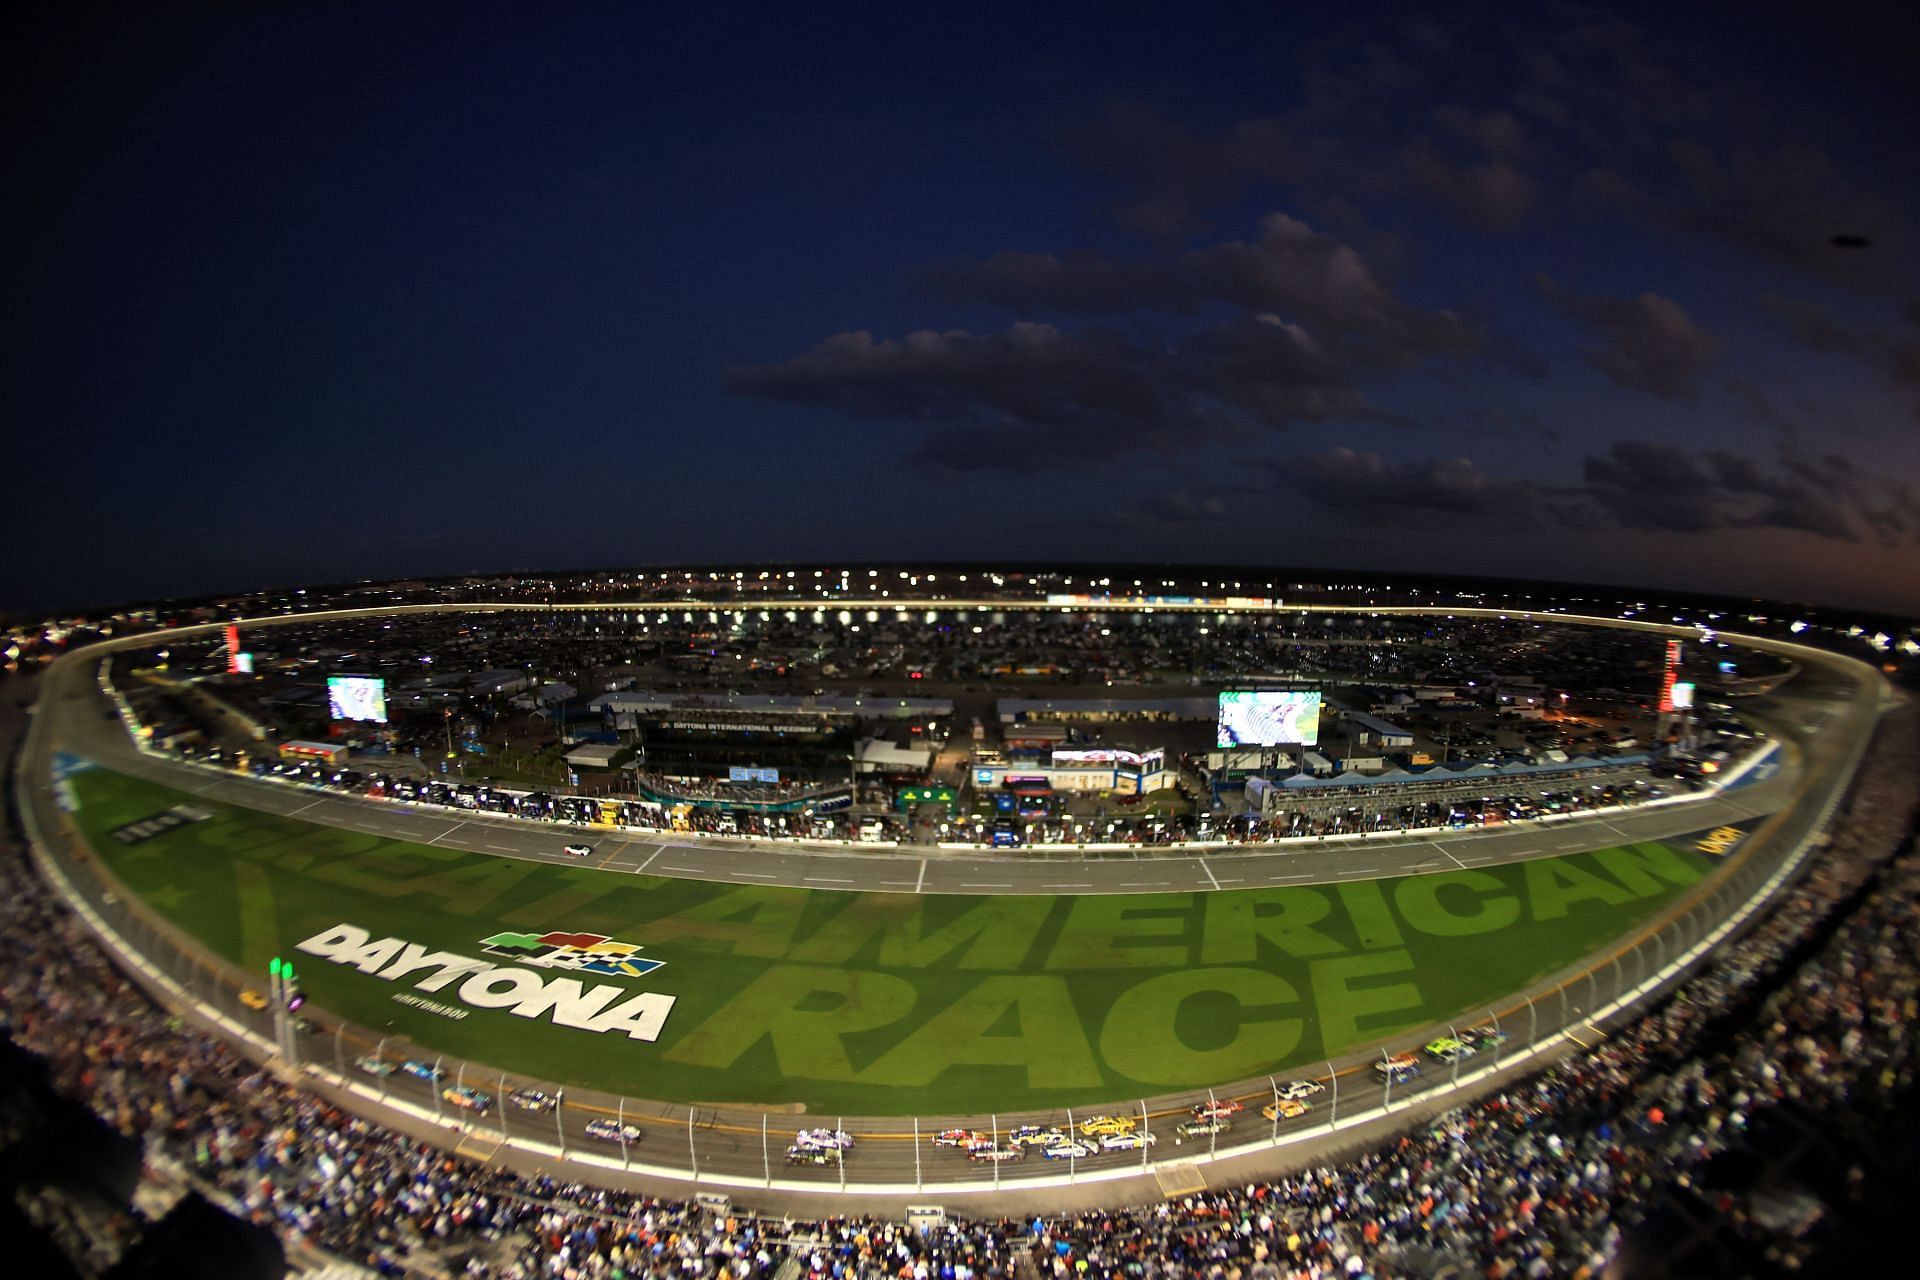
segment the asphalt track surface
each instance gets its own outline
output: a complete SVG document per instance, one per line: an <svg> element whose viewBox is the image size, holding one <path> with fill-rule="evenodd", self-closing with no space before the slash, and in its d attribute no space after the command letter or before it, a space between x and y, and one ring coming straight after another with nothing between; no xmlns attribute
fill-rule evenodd
<svg viewBox="0 0 1920 1280"><path fill-rule="evenodd" d="M945 1195L988 1192L998 1209L1017 1186L1024 1206L1043 1208L1143 1200L1212 1182L1232 1182L1317 1160L1364 1135L1327 1129L1324 1096L1310 1117L1276 1126L1278 1137L1294 1124L1326 1135L1195 1166L1200 1145L1172 1146L1172 1121L1197 1095L1172 1096L1114 1110L1150 1110L1156 1149L1105 1153L1071 1163L1028 1158L1006 1165L981 1166L928 1142L933 1131L955 1125L984 1128L989 1117L924 1117L917 1140L898 1117L872 1121L636 1102L571 1090L559 1122L502 1108L462 1126L451 1114L431 1120L438 1092L398 1074L378 1082L350 1072L356 1093L316 1079L310 1085L411 1132L512 1167L635 1185L670 1194L755 1187L755 1202L802 1209L886 1208ZM921 853L769 845L735 840L596 833L594 864L616 871L807 888L934 893L1102 893L1196 891L1390 876L1538 857L1682 834L1796 808L1812 811L1846 786L1855 745L1870 731L1883 695L1858 664L1816 661L1778 693L1747 704L1789 750L1793 768L1727 796L1475 833L1181 851L1131 851L1118 855ZM135 749L95 681L95 662L58 663L45 676L28 776L40 812L53 822L45 781L53 746L126 772L241 806L352 830L499 855L579 865L558 848L577 837L569 829L340 796L201 770L148 756ZM789 1167L783 1155L794 1128L843 1125L861 1137L845 1165ZM1429 1063L1424 1079L1395 1093L1393 1115L1374 1126L1383 1132L1446 1104L1420 1095L1447 1081L1449 1069ZM618 1113L643 1135L631 1147L587 1138L585 1124ZM1243 1143L1268 1133L1254 1099L1221 1143ZM1364 1062L1340 1067L1346 1088L1363 1100L1369 1087ZM1001 1132L1018 1123L1062 1123L1059 1112L996 1117ZM263 1034L267 1018L228 1001L226 1015ZM1078 1186L1021 1187L1029 1178L1071 1174ZM548 1158L562 1150L598 1156L594 1169ZM1760 823L1755 846L1779 825L1783 844L1801 823ZM308 1038L307 1059L327 1061L326 1038ZM463 1077L494 1093L495 1073ZM375 1093L409 1105L399 1110L379 1106Z"/></svg>

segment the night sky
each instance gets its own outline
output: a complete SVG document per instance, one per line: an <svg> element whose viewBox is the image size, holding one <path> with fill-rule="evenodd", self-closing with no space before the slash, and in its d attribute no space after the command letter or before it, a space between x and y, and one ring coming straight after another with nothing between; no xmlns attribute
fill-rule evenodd
<svg viewBox="0 0 1920 1280"><path fill-rule="evenodd" d="M360 577L728 560L1141 560L1450 571L1723 590L1920 613L1920 96L1903 27L1789 5L1519 6L1192 4L1150 6L238 5L38 6L4 37L8 194L0 203L10 547L0 572L0 611Z"/></svg>

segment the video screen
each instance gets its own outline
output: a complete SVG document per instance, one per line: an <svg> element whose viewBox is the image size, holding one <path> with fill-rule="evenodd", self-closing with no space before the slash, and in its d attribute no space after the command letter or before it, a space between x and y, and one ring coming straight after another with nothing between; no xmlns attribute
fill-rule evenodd
<svg viewBox="0 0 1920 1280"><path fill-rule="evenodd" d="M329 717L339 720L368 721L385 724L388 720L383 679L357 676L334 676L328 678Z"/></svg>
<svg viewBox="0 0 1920 1280"><path fill-rule="evenodd" d="M1288 745L1312 746L1316 743L1321 701L1320 691L1274 690L1224 691L1220 694L1216 730L1217 747Z"/></svg>

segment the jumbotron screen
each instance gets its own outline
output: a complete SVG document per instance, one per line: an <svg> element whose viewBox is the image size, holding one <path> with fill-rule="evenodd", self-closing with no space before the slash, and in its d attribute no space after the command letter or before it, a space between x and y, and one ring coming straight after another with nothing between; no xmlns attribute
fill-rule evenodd
<svg viewBox="0 0 1920 1280"><path fill-rule="evenodd" d="M1218 747L1285 745L1312 745L1316 743L1321 700L1320 691L1259 690L1255 691L1223 691L1219 696L1216 738Z"/></svg>
<svg viewBox="0 0 1920 1280"><path fill-rule="evenodd" d="M333 676L328 678L328 692L329 714L332 719L386 723L388 719L383 678L351 676Z"/></svg>

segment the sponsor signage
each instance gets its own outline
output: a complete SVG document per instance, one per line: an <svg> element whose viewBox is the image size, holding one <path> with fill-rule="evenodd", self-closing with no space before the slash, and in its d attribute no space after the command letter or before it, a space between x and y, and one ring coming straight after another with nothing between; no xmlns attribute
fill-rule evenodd
<svg viewBox="0 0 1920 1280"><path fill-rule="evenodd" d="M1695 847L1699 851L1710 856L1721 857L1729 853L1742 842L1746 833L1738 827L1724 826L1714 830L1697 842Z"/></svg>
<svg viewBox="0 0 1920 1280"><path fill-rule="evenodd" d="M127 845L139 844L183 826L210 818L211 812L183 804L144 819L113 829L110 833L113 838Z"/></svg>
<svg viewBox="0 0 1920 1280"><path fill-rule="evenodd" d="M527 1019L546 1018L556 1025L594 1033L623 1032L632 1040L656 1041L677 997L601 983L589 985L575 976L542 976L540 969L559 969L567 972L635 976L661 966L662 962L634 958L635 945L588 933L500 933L480 941L488 959L467 956L394 937L373 939L368 930L344 922L296 944L300 951L392 983L406 979L414 990L435 993L450 990L453 998L470 1008L499 1010Z"/></svg>
<svg viewBox="0 0 1920 1280"><path fill-rule="evenodd" d="M756 782L773 784L779 782L779 771L774 768L767 768L736 766L729 766L729 782Z"/></svg>
<svg viewBox="0 0 1920 1280"><path fill-rule="evenodd" d="M1120 749L1054 750L1050 760L1055 767L1123 766L1144 771L1155 771L1164 768L1164 750L1157 748L1144 753L1136 753Z"/></svg>
<svg viewBox="0 0 1920 1280"><path fill-rule="evenodd" d="M1663 714L1668 714L1676 710L1675 693L1675 684L1683 653L1682 643L1677 640L1667 640L1666 645L1666 654L1657 711Z"/></svg>

